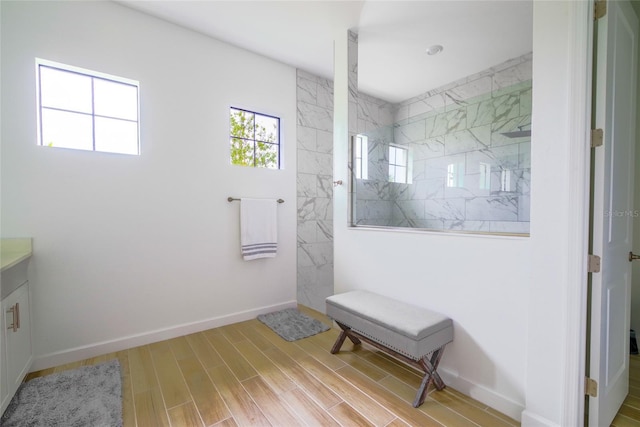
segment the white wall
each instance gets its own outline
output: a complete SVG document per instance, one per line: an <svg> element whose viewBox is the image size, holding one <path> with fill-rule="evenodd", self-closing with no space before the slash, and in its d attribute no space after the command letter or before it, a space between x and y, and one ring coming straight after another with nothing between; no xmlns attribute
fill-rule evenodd
<svg viewBox="0 0 640 427"><path fill-rule="evenodd" d="M444 381L453 387L517 419L526 407L523 425L561 425L565 388L564 344L566 295L569 291L569 271L572 266L570 232L573 228L569 186L572 181L569 130L571 116L570 103L570 20L571 2L534 2L533 105L531 238L513 238L405 231L384 231L347 228L348 202L346 188L336 188L334 201L335 293L356 289L366 289L436 310L451 317L455 326L455 341L446 348L441 364ZM347 137L335 131L335 179L346 179ZM335 91L336 115L338 121L339 105L344 116L346 95L336 73ZM346 66L337 55L336 70Z"/></svg>
<svg viewBox="0 0 640 427"><path fill-rule="evenodd" d="M35 253L30 265L36 369L72 359L252 317L259 313L296 303L296 220L295 161L296 77L293 68L150 17L111 2L2 2L2 237L33 236ZM46 59L141 81L141 156L126 156L40 147L36 145L34 57ZM284 170L276 171L245 168L229 165L228 108L231 104L281 117ZM279 206L279 253L277 258L243 262L239 254L239 202L227 203L226 196L282 198L287 202Z"/></svg>

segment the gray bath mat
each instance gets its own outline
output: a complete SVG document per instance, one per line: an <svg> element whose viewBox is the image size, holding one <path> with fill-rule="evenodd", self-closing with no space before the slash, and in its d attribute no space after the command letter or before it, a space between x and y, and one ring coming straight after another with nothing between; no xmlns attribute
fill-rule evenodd
<svg viewBox="0 0 640 427"><path fill-rule="evenodd" d="M122 427L122 398L120 364L116 358L110 362L57 373L33 379L21 385L1 419L0 425L4 427L16 426L25 427L45 426L50 427Z"/></svg>
<svg viewBox="0 0 640 427"><path fill-rule="evenodd" d="M260 315L257 318L284 339L288 341L293 341L311 336L329 330L329 326L300 312L296 308L292 308L266 314Z"/></svg>

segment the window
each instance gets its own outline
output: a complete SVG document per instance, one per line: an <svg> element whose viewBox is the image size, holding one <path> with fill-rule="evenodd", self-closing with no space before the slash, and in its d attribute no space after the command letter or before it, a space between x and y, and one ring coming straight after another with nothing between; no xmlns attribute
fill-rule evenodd
<svg viewBox="0 0 640 427"><path fill-rule="evenodd" d="M391 145L389 147L389 181L399 183L407 183L408 149L392 145Z"/></svg>
<svg viewBox="0 0 640 427"><path fill-rule="evenodd" d="M36 59L37 79L38 127L38 144L44 146L135 155L139 155L139 82L48 61Z"/></svg>
<svg viewBox="0 0 640 427"><path fill-rule="evenodd" d="M447 171L446 186L452 188L464 188L464 182L465 166L464 162L459 162L455 163L447 164Z"/></svg>
<svg viewBox="0 0 640 427"><path fill-rule="evenodd" d="M357 134L354 140L353 154L354 152L354 161L355 177L358 179L368 179L368 137L364 135Z"/></svg>
<svg viewBox="0 0 640 427"><path fill-rule="evenodd" d="M230 139L231 163L235 165L248 166L276 169L280 169L280 143L279 139L280 118L231 107L230 112Z"/></svg>

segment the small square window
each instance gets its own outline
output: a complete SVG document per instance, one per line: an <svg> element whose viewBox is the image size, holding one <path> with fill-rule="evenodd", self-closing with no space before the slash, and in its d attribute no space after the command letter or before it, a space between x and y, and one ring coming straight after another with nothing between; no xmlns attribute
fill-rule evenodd
<svg viewBox="0 0 640 427"><path fill-rule="evenodd" d="M359 134L354 137L354 144L353 151L354 161L355 177L358 179L368 179L368 136Z"/></svg>
<svg viewBox="0 0 640 427"><path fill-rule="evenodd" d="M408 149L392 145L391 145L389 147L389 181L399 183L407 183L408 169Z"/></svg>
<svg viewBox="0 0 640 427"><path fill-rule="evenodd" d="M37 77L38 144L43 146L136 155L139 155L139 82L40 59L36 59Z"/></svg>
<svg viewBox="0 0 640 427"><path fill-rule="evenodd" d="M231 163L235 165L248 166L275 169L280 169L280 119L276 117L231 107L230 112L230 155Z"/></svg>

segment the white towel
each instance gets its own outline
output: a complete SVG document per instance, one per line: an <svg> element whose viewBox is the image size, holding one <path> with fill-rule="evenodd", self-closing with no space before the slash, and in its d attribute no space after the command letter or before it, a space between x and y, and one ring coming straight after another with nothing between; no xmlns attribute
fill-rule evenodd
<svg viewBox="0 0 640 427"><path fill-rule="evenodd" d="M273 199L259 199L241 198L240 220L241 224L241 249L244 260L251 260L261 258L272 258L276 256L277 250L277 202Z"/></svg>

